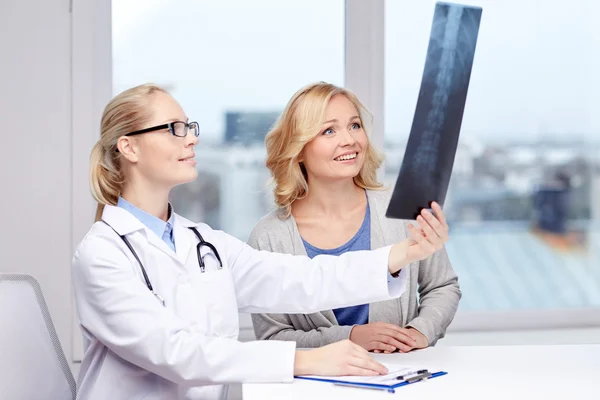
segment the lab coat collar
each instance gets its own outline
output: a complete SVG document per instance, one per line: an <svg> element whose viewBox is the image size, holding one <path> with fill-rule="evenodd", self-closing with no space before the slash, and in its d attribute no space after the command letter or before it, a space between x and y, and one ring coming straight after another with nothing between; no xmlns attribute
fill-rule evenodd
<svg viewBox="0 0 600 400"><path fill-rule="evenodd" d="M174 226L175 248L175 252L160 238L154 234L150 229L128 211L120 207L108 205L103 209L102 220L109 224L119 235L127 235L139 231L145 236L149 243L181 263L185 265L190 252L190 248L195 242L195 235L187 228L194 227L198 227L203 224L193 222L175 213Z"/></svg>
<svg viewBox="0 0 600 400"><path fill-rule="evenodd" d="M198 226L199 225L180 216L175 213L174 234L176 245L176 252L177 258L181 263L185 265L190 254L190 249L196 242L196 238L189 228Z"/></svg>
<svg viewBox="0 0 600 400"><path fill-rule="evenodd" d="M147 228L142 222L126 210L120 207L109 205L105 205L102 216L102 220L108 223L111 227L115 229L119 235L127 235L136 231L143 230ZM201 223L195 223L175 213L174 226L180 226L186 228L201 226Z"/></svg>
<svg viewBox="0 0 600 400"><path fill-rule="evenodd" d="M186 228L195 227L197 227L201 225L201 223L195 223L175 213L175 221L174 225L177 226L182 226Z"/></svg>
<svg viewBox="0 0 600 400"><path fill-rule="evenodd" d="M120 235L127 235L140 230L145 232L147 228L141 221L128 211L120 207L109 205L105 205L102 215L102 220L108 224Z"/></svg>
<svg viewBox="0 0 600 400"><path fill-rule="evenodd" d="M107 223L121 236L126 236L135 232L139 232L144 236L148 243L157 248L169 256L180 262L179 258L173 250L159 237L147 226L129 211L124 208L117 206L112 206L106 205L103 211L102 220Z"/></svg>

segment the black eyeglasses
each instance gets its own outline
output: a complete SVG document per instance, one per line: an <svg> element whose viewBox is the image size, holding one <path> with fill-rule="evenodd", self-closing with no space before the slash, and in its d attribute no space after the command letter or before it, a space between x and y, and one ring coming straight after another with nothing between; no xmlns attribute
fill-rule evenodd
<svg viewBox="0 0 600 400"><path fill-rule="evenodd" d="M175 121L164 124L128 133L124 136L131 136L160 130L165 129L169 129L170 133L175 136L180 137L186 137L189 129L192 133L192 134L197 137L199 136L199 126L197 122L190 122L188 123L180 121Z"/></svg>

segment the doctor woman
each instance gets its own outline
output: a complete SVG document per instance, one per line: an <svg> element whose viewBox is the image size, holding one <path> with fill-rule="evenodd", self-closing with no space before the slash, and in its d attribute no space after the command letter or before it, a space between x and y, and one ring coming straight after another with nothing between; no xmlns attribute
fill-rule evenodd
<svg viewBox="0 0 600 400"><path fill-rule="evenodd" d="M84 340L85 351L78 380L78 399L221 399L227 395L227 383L254 382L291 382L294 375L374 375L386 373L386 369L369 356L365 349L347 340L311 350L297 351L295 342L275 341L238 342L238 312L261 313L305 313L396 298L403 293L408 278L402 268L414 261L426 258L442 247L447 238L447 227L442 223L434 234L429 226L411 229L412 239L371 251L349 252L339 257L321 256L313 258L257 251L236 238L201 223L192 222L176 214L168 202L170 189L197 178L193 147L198 143L198 123L190 121L178 103L162 89L153 85L141 85L119 94L105 108L101 123L101 136L91 154L91 190L99 205L95 223L75 251L72 265L76 303Z"/></svg>

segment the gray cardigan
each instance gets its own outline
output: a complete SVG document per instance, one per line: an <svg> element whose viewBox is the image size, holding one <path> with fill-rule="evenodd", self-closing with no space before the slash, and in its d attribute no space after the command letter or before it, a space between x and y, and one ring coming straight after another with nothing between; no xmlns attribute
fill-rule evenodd
<svg viewBox="0 0 600 400"><path fill-rule="evenodd" d="M446 251L442 249L427 259L409 264L409 287L399 299L372 303L369 308L369 323L381 321L404 327L413 327L425 335L430 345L434 345L444 335L456 312L461 295L457 276L450 263ZM311 348L318 347L349 338L352 326L339 326L332 309L317 313L309 314L253 314L252 318L254 329L257 339L296 341L298 348ZM275 210L261 219L252 232L248 242L255 249L300 255L307 255L294 218L280 219L280 210ZM371 247L374 249L400 242L408 237L407 221L390 219L384 216L392 193L388 191L366 191L371 211Z"/></svg>

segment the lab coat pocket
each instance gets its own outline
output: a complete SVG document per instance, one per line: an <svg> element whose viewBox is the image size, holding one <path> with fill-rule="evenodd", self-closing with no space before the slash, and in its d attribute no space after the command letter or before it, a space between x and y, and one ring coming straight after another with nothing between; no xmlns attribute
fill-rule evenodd
<svg viewBox="0 0 600 400"><path fill-rule="evenodd" d="M239 332L239 320L237 300L232 276L228 268L224 266L221 270L208 270L204 273L200 273L198 279L201 283L201 295L208 312L208 328L207 333L214 336L237 339Z"/></svg>
<svg viewBox="0 0 600 400"><path fill-rule="evenodd" d="M177 286L174 291L173 297L174 299L176 312L180 318L189 322L196 331L203 334L207 334L208 320L208 310L203 294L203 287L197 278L184 276L179 279Z"/></svg>

